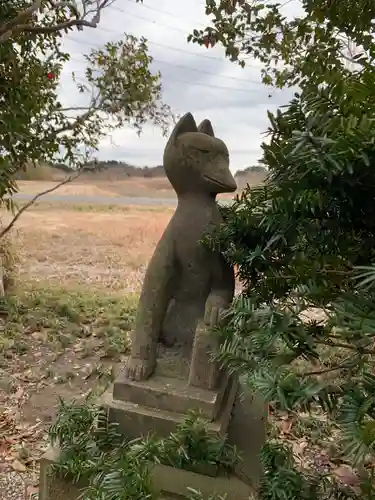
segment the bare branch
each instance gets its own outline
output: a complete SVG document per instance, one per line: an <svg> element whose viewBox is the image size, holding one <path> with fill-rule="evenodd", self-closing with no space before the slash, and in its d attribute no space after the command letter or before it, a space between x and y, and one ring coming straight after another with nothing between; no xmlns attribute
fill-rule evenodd
<svg viewBox="0 0 375 500"><path fill-rule="evenodd" d="M54 133L57 135L61 133L66 132L72 130L79 124L89 119L91 115L101 107L103 101L99 101L99 94L94 97L90 106L88 107L82 107L81 110L87 110L79 116L74 117L74 121L63 126L59 128L55 129ZM77 109L81 108L65 108L64 111Z"/></svg>
<svg viewBox="0 0 375 500"><path fill-rule="evenodd" d="M34 4L18 14L15 18L0 26L0 44L6 41L16 34L23 32L47 34L75 27L79 29L86 27L96 28L100 21L102 10L112 4L115 0L97 0L93 9L87 9L87 7L94 4L91 0L82 0L83 11L83 15L81 15L74 1L61 1L57 2L51 1L51 8L55 11L60 8L64 7L69 8L72 18L61 23L49 26L39 26L28 23L34 14L38 12L41 8L42 0L37 0ZM91 21L85 18L92 13L93 15Z"/></svg>
<svg viewBox="0 0 375 500"><path fill-rule="evenodd" d="M0 239L4 237L12 228L22 214L40 198L45 195L50 193L56 190L60 187L78 178L82 171L78 171L76 175L72 175L68 177L51 188L45 190L41 192L34 196L31 200L21 207L13 218L9 223L0 233Z"/></svg>
<svg viewBox="0 0 375 500"><path fill-rule="evenodd" d="M351 57L346 55L346 54L341 51L339 51L340 56L345 60L350 63L352 64L356 64L362 66L363 66L363 64L362 62Z"/></svg>
<svg viewBox="0 0 375 500"><path fill-rule="evenodd" d="M78 106L76 107L72 106L74 107L61 108L57 108L56 111L61 112L78 111L87 111L92 109L92 107L90 106Z"/></svg>
<svg viewBox="0 0 375 500"><path fill-rule="evenodd" d="M74 27L87 27L96 28L98 23L94 22L87 21L83 19L72 19L70 20L56 25L48 26L35 26L25 25L17 26L17 31L21 31L33 33L40 33L44 34L51 33Z"/></svg>
<svg viewBox="0 0 375 500"><path fill-rule="evenodd" d="M299 374L298 375L299 378L322 375L330 373L336 371L340 370L353 368L353 362L350 362L348 357L344 362L329 368L318 370L303 373Z"/></svg>

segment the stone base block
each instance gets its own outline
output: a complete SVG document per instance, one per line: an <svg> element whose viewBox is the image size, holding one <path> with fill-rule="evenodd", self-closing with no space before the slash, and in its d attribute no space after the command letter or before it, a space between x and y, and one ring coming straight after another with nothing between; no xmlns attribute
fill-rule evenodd
<svg viewBox="0 0 375 500"><path fill-rule="evenodd" d="M194 401L199 402L197 396L191 405L190 394L178 394L179 380L171 378L163 380L164 387L168 387L168 396L164 395L164 407L172 407L167 402L169 396L173 400L180 400L179 412L158 408L151 404L155 395L150 388L151 382L147 384L147 391L142 385L132 384L121 385L121 380L112 388L105 392L101 399L101 405L108 413L109 421L118 424L120 432L129 438L133 439L153 433L161 437L167 436L175 430L176 425L182 422L186 416L186 409L194 407ZM208 426L212 431L222 435L226 434L238 386L236 377L230 377L225 389L220 397L220 407L215 410L216 414L216 419L209 418ZM129 395L133 394L133 399L140 400L143 391L145 401L151 406L115 398L114 393L119 397L120 387ZM211 407L211 417L218 401L212 395L212 391L206 391L211 393L211 401L206 394L206 414ZM201 396L204 392L191 388L194 393ZM120 396L125 397L123 392Z"/></svg>
<svg viewBox="0 0 375 500"><path fill-rule="evenodd" d="M78 485L66 480L54 477L50 473L52 465L58 461L59 455L59 450L51 447L40 460L40 469L39 492L39 500L77 500L81 494L82 484Z"/></svg>
<svg viewBox="0 0 375 500"><path fill-rule="evenodd" d="M235 476L227 476L229 477L220 476L212 477L163 465L156 465L152 470L151 474L153 483L157 491L161 494L165 493L183 497L189 495L188 487L201 492L204 498L208 498L214 494L220 495L226 498L226 500L247 500L256 498L254 490Z"/></svg>
<svg viewBox="0 0 375 500"><path fill-rule="evenodd" d="M212 477L197 473L174 468L162 465L154 465L150 471L152 483L154 489L159 499L170 500L180 498L186 498L189 493L188 487L201 492L205 498L215 493L219 495L226 496L227 500L248 500L256 497L254 491L247 485L235 476L221 477ZM77 500L82 492L83 485L74 485L67 479L57 479L50 475L50 467L59 459L59 451L54 448L50 448L41 460L40 477L40 487L39 500Z"/></svg>
<svg viewBox="0 0 375 500"><path fill-rule="evenodd" d="M219 413L225 390L228 383L228 377L224 378L218 389L210 390L190 386L186 380L157 375L153 375L150 379L143 381L134 381L127 378L124 373L121 373L114 383L113 390L113 399L146 407L174 413L185 414L190 410L199 410L208 420L213 421Z"/></svg>
<svg viewBox="0 0 375 500"><path fill-rule="evenodd" d="M228 428L227 439L229 444L236 447L241 455L242 459L236 467L235 474L243 481L251 485L256 489L259 487L259 483L262 473L262 469L260 459L261 450L266 440L266 433L267 411L263 400L258 396L249 392L240 385L233 408L231 420Z"/></svg>

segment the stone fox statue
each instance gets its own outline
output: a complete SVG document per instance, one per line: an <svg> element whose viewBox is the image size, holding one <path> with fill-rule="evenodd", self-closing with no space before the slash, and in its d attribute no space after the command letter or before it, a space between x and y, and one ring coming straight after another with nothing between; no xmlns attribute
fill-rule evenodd
<svg viewBox="0 0 375 500"><path fill-rule="evenodd" d="M229 152L223 141L215 137L210 121L205 119L198 127L192 115L188 112L177 123L165 148L163 161L166 174L178 197L178 206L154 252L147 269L139 302L131 351L124 372L129 379L146 380L154 371L156 366L157 342L161 341L167 345L180 344L182 348L192 346L198 321L202 320L208 325L215 325L222 310L228 308L233 298L234 290L234 271L224 260L221 255L212 251L200 243L206 232L221 223L221 216L215 199L218 193L233 192L237 189L236 183L229 169Z"/></svg>

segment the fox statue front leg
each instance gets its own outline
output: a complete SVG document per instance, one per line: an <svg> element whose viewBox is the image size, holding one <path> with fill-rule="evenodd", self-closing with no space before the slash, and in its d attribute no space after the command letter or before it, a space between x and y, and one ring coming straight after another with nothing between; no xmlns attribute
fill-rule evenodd
<svg viewBox="0 0 375 500"><path fill-rule="evenodd" d="M157 343L161 330L164 318L171 295L172 284L175 271L173 241L169 236L168 231L166 231L155 250L147 269L139 302L137 311L135 329L132 336L131 353L126 363L124 371L126 376L132 380L145 380L151 376L155 370L157 362Z"/></svg>
<svg viewBox="0 0 375 500"><path fill-rule="evenodd" d="M210 390L215 389L218 381L219 371L217 364L212 361L212 355L216 352L218 345L217 339L211 330L215 327L222 325L223 318L231 303L234 295L235 281L233 268L226 263L220 256L214 268L212 287L205 304L205 312L203 320L199 322L196 331L193 348L189 377L189 385Z"/></svg>

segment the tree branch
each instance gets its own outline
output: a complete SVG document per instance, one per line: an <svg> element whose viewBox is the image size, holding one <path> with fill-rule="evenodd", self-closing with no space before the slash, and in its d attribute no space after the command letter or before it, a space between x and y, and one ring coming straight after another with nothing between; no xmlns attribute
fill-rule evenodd
<svg viewBox="0 0 375 500"><path fill-rule="evenodd" d="M61 133L73 130L76 125L83 121L87 120L94 113L99 109L102 104L102 100L99 99L100 95L98 94L97 96L93 97L91 105L88 107L82 107L81 110L87 110L86 112L78 116L74 117L74 121L59 128L60 129L55 129L55 134L57 135ZM62 111L66 111L70 109L66 108ZM76 109L81 109L79 108L71 108L71 110Z"/></svg>
<svg viewBox="0 0 375 500"><path fill-rule="evenodd" d="M92 109L92 107L90 106L76 106L76 107L58 108L56 110L57 112L61 112L78 111L87 111Z"/></svg>
<svg viewBox="0 0 375 500"><path fill-rule="evenodd" d="M316 344L319 344L327 346L333 348L339 348L357 351L361 354L374 356L375 352L373 349L367 349L365 346L363 347L357 345L353 345L345 343L336 342L332 342L321 340L315 340ZM367 342L367 346L371 344L371 342Z"/></svg>
<svg viewBox="0 0 375 500"><path fill-rule="evenodd" d="M335 366L330 368L313 371L298 374L298 377L301 378L312 376L316 376L321 375L348 368L352 368L352 363L346 362Z"/></svg>
<svg viewBox="0 0 375 500"><path fill-rule="evenodd" d="M349 56L348 56L341 51L339 51L340 57L341 57L345 60L351 63L352 64L356 64L362 66L364 64L357 60L355 60Z"/></svg>
<svg viewBox="0 0 375 500"><path fill-rule="evenodd" d="M34 196L31 200L21 207L14 217L9 223L0 233L0 239L4 237L12 228L22 214L40 198L45 195L50 193L56 190L60 187L78 178L81 173L81 171L76 174L77 175L72 175L68 177L51 188L45 190L41 192Z"/></svg>
<svg viewBox="0 0 375 500"><path fill-rule="evenodd" d="M52 33L56 31L59 31L73 27L89 27L96 28L98 23L92 21L88 21L83 19L71 19L71 20L58 24L50 26L39 26L21 25L16 27L17 31L22 32L20 31L35 33L39 33L43 34Z"/></svg>
<svg viewBox="0 0 375 500"><path fill-rule="evenodd" d="M0 43L7 41L16 33L25 32L46 34L71 28L75 26L79 29L86 27L96 28L100 22L101 12L104 8L112 4L114 0L103 0L100 4L98 0L96 9L86 10L89 0L82 0L82 4L84 12L82 17L74 2L67 1L51 2L51 7L55 10L62 7L68 7L75 18L70 19L64 22L55 25L47 26L34 26L27 23L34 14L41 9L42 0L37 0L34 4L18 14L15 18L0 26ZM91 13L95 14L90 21L84 18Z"/></svg>
<svg viewBox="0 0 375 500"><path fill-rule="evenodd" d="M13 19L4 24L0 29L0 41L6 41L2 39L2 35L8 32L13 30L19 24L24 22L32 16L35 12L39 10L41 6L42 0L37 0L35 3L20 13Z"/></svg>

